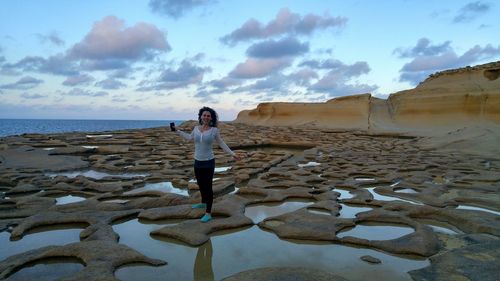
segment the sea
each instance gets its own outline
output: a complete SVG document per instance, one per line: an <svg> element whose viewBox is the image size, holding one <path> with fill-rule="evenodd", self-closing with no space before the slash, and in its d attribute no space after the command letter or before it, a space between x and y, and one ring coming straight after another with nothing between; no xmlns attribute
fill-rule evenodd
<svg viewBox="0 0 500 281"><path fill-rule="evenodd" d="M0 137L25 134L26 133L41 133L39 134L52 133L79 132L97 132L127 129L136 129L160 127L169 126L169 122L173 122L177 125L181 124L184 120L97 120L51 119L0 119Z"/></svg>

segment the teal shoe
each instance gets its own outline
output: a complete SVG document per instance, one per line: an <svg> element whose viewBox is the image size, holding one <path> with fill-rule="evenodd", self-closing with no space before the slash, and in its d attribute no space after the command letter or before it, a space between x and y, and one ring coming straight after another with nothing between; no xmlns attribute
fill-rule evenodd
<svg viewBox="0 0 500 281"><path fill-rule="evenodd" d="M197 203L199 204L194 204L190 207L193 209L202 209L206 208L206 204L204 203Z"/></svg>
<svg viewBox="0 0 500 281"><path fill-rule="evenodd" d="M210 214L205 214L201 219L200 218L201 222L205 223L211 220L212 220L212 216Z"/></svg>

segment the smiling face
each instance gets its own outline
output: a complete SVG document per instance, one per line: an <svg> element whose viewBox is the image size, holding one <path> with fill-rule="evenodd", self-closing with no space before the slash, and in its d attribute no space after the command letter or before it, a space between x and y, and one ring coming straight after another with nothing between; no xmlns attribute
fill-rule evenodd
<svg viewBox="0 0 500 281"><path fill-rule="evenodd" d="M212 119L211 115L209 111L205 111L202 113L201 120L203 125L209 125L211 120L212 120Z"/></svg>

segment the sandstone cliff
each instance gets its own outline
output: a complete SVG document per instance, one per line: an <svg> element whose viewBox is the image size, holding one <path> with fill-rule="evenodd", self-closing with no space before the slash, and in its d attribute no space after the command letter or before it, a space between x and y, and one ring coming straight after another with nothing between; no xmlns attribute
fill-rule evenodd
<svg viewBox="0 0 500 281"><path fill-rule="evenodd" d="M234 122L241 123L276 126L291 126L310 125L323 128L365 130L376 132L416 132L427 133L437 130L451 131L471 125L486 126L500 126L500 61L477 66L444 71L432 75L414 89L402 91L390 95L387 100L377 98L367 94L336 98L323 103L263 103L258 105L256 109L241 111Z"/></svg>

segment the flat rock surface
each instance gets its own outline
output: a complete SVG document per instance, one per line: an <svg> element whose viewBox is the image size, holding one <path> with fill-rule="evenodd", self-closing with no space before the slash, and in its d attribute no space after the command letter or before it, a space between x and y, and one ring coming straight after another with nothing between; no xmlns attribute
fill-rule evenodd
<svg viewBox="0 0 500 281"><path fill-rule="evenodd" d="M499 267L494 265L500 260L498 240L500 236L500 161L494 158L439 150L424 145L421 137L394 133L384 134L298 127L267 127L223 122L220 126L224 141L237 152L246 156L236 163L218 147L214 147L218 170L214 177L215 200L212 214L215 219L207 223L199 222L204 210L191 209L191 204L201 202L192 167L193 144L186 142L167 128L115 131L89 136L83 133L41 135L35 134L0 138L0 233L9 235L12 242L21 241L31 233L61 228L73 224L80 225L79 242L61 246L50 245L9 256L0 262L0 277L8 277L35 262L62 256L82 261L86 266L68 280L114 280L117 269L138 263L154 266L170 264L173 260L160 260L120 243L120 238L113 228L117 224L136 219L159 225L148 235L190 247L202 247L213 237L253 226L285 240L332 244L363 249L401 257L412 257L430 261L430 266L412 272L407 279L430 280L452 276L457 280L491 280L500 275ZM338 276L349 276L349 272L323 272L307 269L283 270L272 268L236 274L227 280L243 280L252 276L259 280L274 280L269 278L286 278L282 280L341 280ZM269 208L284 210L261 217L251 217L250 208ZM195 123L186 121L180 128L189 132ZM383 267L388 263L373 265L359 261L366 266ZM118 254L107 255L108 250Z"/></svg>

